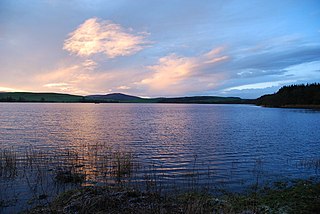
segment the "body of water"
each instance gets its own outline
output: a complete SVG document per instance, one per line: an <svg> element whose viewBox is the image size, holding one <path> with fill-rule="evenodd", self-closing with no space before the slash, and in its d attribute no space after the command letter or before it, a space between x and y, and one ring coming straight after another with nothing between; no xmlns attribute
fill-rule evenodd
<svg viewBox="0 0 320 214"><path fill-rule="evenodd" d="M264 182L282 179L305 178L318 175L317 168L307 164L320 159L320 111L296 109L264 108L251 105L150 104L72 104L0 103L0 146L2 150L13 152L17 161L13 175L3 172L0 177L1 187L0 198L7 207L13 206L22 197L26 202L31 196L36 198L38 193L30 194L25 193L32 189L33 183L38 182L37 177L33 175L28 178L29 168L24 167L24 162L32 162L31 158L41 157L41 161L49 164L48 175L56 170L54 166L63 167L69 164L86 175L82 185L102 185L106 183L115 183L119 177L131 180L136 184L149 183L150 187L154 183L163 187L174 186L180 188L196 185L206 187L225 187L231 190L237 190L257 182ZM119 156L127 160L124 165L129 164L131 168L129 172L118 173L117 179L112 179L112 165ZM47 179L41 183L42 188L51 188L54 180ZM8 197L16 194L16 201L4 202Z"/></svg>

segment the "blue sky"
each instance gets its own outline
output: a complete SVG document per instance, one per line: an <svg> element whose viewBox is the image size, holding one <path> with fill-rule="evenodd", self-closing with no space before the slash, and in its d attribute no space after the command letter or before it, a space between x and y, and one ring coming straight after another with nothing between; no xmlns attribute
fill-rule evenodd
<svg viewBox="0 0 320 214"><path fill-rule="evenodd" d="M201 95L238 96L245 98L254 98L267 93L273 93L283 85L305 83L320 82L320 2L316 0L251 1L247 0L238 1L154 0L119 0L115 1L89 0L66 1L60 0L14 0L0 0L0 91L60 92L85 95L119 92L147 97Z"/></svg>

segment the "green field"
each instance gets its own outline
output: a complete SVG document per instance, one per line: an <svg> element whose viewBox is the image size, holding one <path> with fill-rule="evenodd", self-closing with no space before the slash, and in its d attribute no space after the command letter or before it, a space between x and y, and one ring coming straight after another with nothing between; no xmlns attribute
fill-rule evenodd
<svg viewBox="0 0 320 214"><path fill-rule="evenodd" d="M7 92L5 93L0 93L0 101L3 102L81 102L85 99L84 98L83 96L71 95L67 94L49 93L41 93L21 92Z"/></svg>

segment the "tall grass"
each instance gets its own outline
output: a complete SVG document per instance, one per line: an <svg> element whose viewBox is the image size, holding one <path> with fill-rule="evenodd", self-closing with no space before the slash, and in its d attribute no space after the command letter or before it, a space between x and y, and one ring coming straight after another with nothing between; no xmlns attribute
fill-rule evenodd
<svg viewBox="0 0 320 214"><path fill-rule="evenodd" d="M49 204L50 201L55 195L68 189L76 189L85 186L100 185L131 188L150 193L154 193L165 196L169 192L173 193L189 191L200 192L203 185L202 181L206 179L205 189L207 190L215 188L209 180L214 178L215 171L209 167L206 173L203 169L207 164L200 161L198 156L194 155L189 164L190 170L177 175L179 178L169 173L165 172L166 165L160 165L149 161L142 163L134 153L101 145L86 145L72 149L59 150L55 151L45 151L32 147L27 148L26 150L18 153L12 149L0 150L0 179L5 177L7 178L20 179L19 182L25 182L28 187L31 197L28 203L35 205ZM207 202L207 198L195 198L193 202L189 201L184 208L184 213L203 212L202 208ZM254 171L257 175L256 186L260 183L262 161L257 160ZM5 195L4 189L0 195Z"/></svg>
<svg viewBox="0 0 320 214"><path fill-rule="evenodd" d="M302 160L299 162L299 166L306 168L315 169L316 172L318 173L320 169L320 158L315 158L313 159L308 159Z"/></svg>
<svg viewBox="0 0 320 214"><path fill-rule="evenodd" d="M11 149L0 149L0 177L10 178L14 178L17 174L17 155L15 151Z"/></svg>

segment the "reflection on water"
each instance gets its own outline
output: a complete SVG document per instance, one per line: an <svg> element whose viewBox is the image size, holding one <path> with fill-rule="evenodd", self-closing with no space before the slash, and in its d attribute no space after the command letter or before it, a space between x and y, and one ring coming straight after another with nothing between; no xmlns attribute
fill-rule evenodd
<svg viewBox="0 0 320 214"><path fill-rule="evenodd" d="M15 152L18 161L16 177L11 178L0 176L1 187L0 200L7 198L7 194L17 194L26 200L37 196L23 193L40 179L39 173L45 174L40 188L48 188L52 192L62 191L53 178L58 169L67 170L86 175L82 185L97 185L118 183L119 179L137 185L146 184L149 188L154 183L166 188L173 186L182 188L194 185L208 187L223 185L232 190L237 190L255 181L258 167L264 180L287 178L298 178L316 175L317 171L311 167L299 167L299 162L319 159L320 143L320 134L318 130L320 126L320 112L311 110L279 109L264 108L246 105L137 104L10 104L0 103L0 141L1 149L7 149ZM41 166L46 170L31 172L31 167L24 164L29 158L22 158L30 148L34 153L33 160L39 161L37 167ZM71 188L66 184L62 189ZM27 177L29 181L24 183Z"/></svg>

